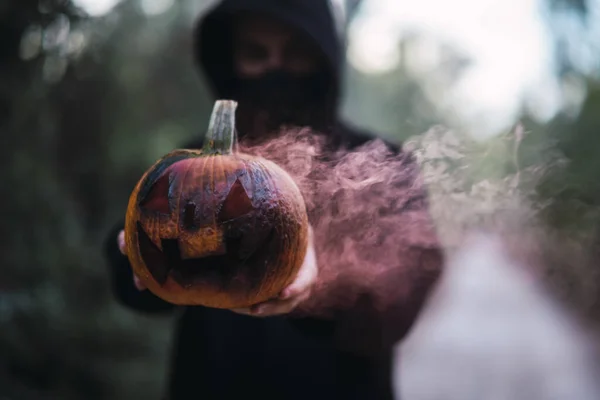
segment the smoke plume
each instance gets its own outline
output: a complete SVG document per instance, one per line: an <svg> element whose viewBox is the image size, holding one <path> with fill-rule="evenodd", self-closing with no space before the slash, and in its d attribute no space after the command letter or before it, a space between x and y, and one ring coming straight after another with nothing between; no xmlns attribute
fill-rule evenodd
<svg viewBox="0 0 600 400"><path fill-rule="evenodd" d="M441 264L441 254L434 227L428 212L427 195L419 175L417 163L408 153L393 153L382 140L373 140L353 150L328 151L324 138L307 129L297 129L260 143L241 142L239 150L272 160L286 170L296 182L304 197L312 226L319 270L318 284L309 304L304 305L304 310L314 316L330 317L351 308L356 316L356 308L363 308L370 323L382 325L386 312L395 313L393 326L386 330L400 336L406 331L432 284L437 278ZM358 327L349 325L348 331Z"/></svg>

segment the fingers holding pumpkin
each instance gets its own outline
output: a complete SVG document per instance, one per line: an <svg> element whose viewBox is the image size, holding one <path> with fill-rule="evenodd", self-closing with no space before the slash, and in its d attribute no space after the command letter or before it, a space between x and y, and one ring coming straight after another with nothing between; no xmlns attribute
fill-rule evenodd
<svg viewBox="0 0 600 400"><path fill-rule="evenodd" d="M118 235L117 240L118 246L120 251L123 255L127 255L127 252L125 240L125 234L124 230L121 230Z"/></svg>
<svg viewBox="0 0 600 400"><path fill-rule="evenodd" d="M312 231L309 232L309 245L302 265L296 277L292 283L283 290L277 298L255 305L249 308L237 309L231 310L237 313L246 315L263 317L287 314L294 310L298 305L307 300L317 279L318 270L315 253L312 241Z"/></svg>
<svg viewBox="0 0 600 400"><path fill-rule="evenodd" d="M136 288L140 291L145 290L146 288L146 287L141 281L138 276L134 274L133 277L134 284Z"/></svg>
<svg viewBox="0 0 600 400"><path fill-rule="evenodd" d="M303 264L301 267L295 280L280 293L279 300L286 300L295 298L309 292L316 280L318 271L314 248L311 240L308 247Z"/></svg>
<svg viewBox="0 0 600 400"><path fill-rule="evenodd" d="M125 242L125 234L123 230L121 230L118 235L117 240L118 246L120 251L123 255L127 255L127 250ZM133 274L133 282L135 287L140 291L144 290L147 288L135 274Z"/></svg>
<svg viewBox="0 0 600 400"><path fill-rule="evenodd" d="M240 314L258 317L267 317L287 314L293 311L293 310L310 296L310 290L309 290L287 300L273 300L255 305L249 308L237 309L233 309L232 311Z"/></svg>

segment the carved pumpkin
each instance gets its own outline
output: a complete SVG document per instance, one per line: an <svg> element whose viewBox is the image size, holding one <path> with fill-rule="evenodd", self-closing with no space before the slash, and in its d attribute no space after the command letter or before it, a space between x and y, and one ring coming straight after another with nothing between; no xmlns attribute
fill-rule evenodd
<svg viewBox="0 0 600 400"><path fill-rule="evenodd" d="M131 194L126 215L125 236L128 254L133 270L151 292L170 303L182 305L200 305L217 308L231 308L246 307L272 298L293 281L302 263L308 244L308 221L305 204L298 188L288 174L273 162L237 152L237 136L235 132L235 114L237 102L222 100L215 103L204 146L201 150L175 150L158 160L143 176Z"/></svg>

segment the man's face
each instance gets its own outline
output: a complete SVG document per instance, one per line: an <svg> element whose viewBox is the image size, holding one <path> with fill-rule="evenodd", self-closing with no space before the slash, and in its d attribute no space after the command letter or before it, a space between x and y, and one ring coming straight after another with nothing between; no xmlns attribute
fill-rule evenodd
<svg viewBox="0 0 600 400"><path fill-rule="evenodd" d="M297 31L281 23L266 16L253 15L239 16L235 24L233 46L234 69L239 78L258 78L271 71L282 71L294 76L307 76L319 69L321 64L321 57L315 46Z"/></svg>
<svg viewBox="0 0 600 400"><path fill-rule="evenodd" d="M265 16L251 15L243 15L234 20L233 41L233 66L235 77L232 87L234 98L239 101L238 116L238 125L244 135L265 137L270 133L276 133L281 127L290 125L315 127L323 123L328 115L323 105L328 96L331 79L326 66L325 58L313 42L293 28Z"/></svg>

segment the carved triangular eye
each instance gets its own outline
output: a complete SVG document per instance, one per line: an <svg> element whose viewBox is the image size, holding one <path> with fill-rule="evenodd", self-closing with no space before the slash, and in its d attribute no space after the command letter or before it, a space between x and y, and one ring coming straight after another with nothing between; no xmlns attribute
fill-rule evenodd
<svg viewBox="0 0 600 400"><path fill-rule="evenodd" d="M169 173L166 173L155 182L146 196L140 201L139 205L143 209L169 215L170 214L169 195L169 188L170 184L169 179Z"/></svg>
<svg viewBox="0 0 600 400"><path fill-rule="evenodd" d="M247 214L254 210L253 204L238 177L232 186L223 204L218 217L219 222L224 222L238 218Z"/></svg>

